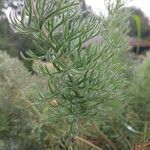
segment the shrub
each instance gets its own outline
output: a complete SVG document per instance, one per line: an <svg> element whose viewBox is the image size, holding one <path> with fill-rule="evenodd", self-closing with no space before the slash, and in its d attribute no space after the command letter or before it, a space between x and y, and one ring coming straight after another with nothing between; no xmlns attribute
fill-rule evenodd
<svg viewBox="0 0 150 150"><path fill-rule="evenodd" d="M130 80L130 85L128 91L128 96L130 101L129 105L130 104L128 108L129 108L129 112L128 116L129 122L136 132L136 133L134 136L134 143L138 143L142 146L148 149L149 149L148 145L149 137L150 123L149 125L150 117L150 109L149 111L150 105L150 94L149 96L150 84L149 82L150 78L149 74L150 72L150 57L149 55L145 58L144 62L137 66L134 66L132 69L134 75L131 81Z"/></svg>
<svg viewBox="0 0 150 150"><path fill-rule="evenodd" d="M10 150L14 148L15 149L23 150L28 149L42 149L42 144L39 144L41 141L38 140L32 132L33 132L34 127L39 119L39 116L38 116L35 108L32 102L34 98L33 93L33 89L35 86L38 87L44 87L44 82L42 82L42 80L31 75L19 60L11 57L7 55L7 53L0 51L0 146L2 145L3 146L2 150L8 149Z"/></svg>
<svg viewBox="0 0 150 150"><path fill-rule="evenodd" d="M148 122L150 119L150 112L149 108L150 104L149 95L150 97L149 92L150 86L149 82L150 78L149 74L150 70L150 56L148 56L140 66L136 67L134 73L135 71L135 76L132 82L131 83L131 87L129 91L130 92L132 101L131 102L134 110L138 115L140 119L140 120L145 121L147 120Z"/></svg>
<svg viewBox="0 0 150 150"><path fill-rule="evenodd" d="M136 67L135 71L133 72L136 72L134 80L133 80L131 85L131 89L130 89L131 91L133 102L136 102L134 103L138 105L134 107L140 106L138 107L140 108L135 108L135 111L139 113L139 117L143 120L147 120L147 119L149 120L150 113L148 108L150 103L149 98L149 86L150 88L149 81L150 79L149 74L150 64L150 60L149 56L147 57L146 57L144 61L140 66Z"/></svg>
<svg viewBox="0 0 150 150"><path fill-rule="evenodd" d="M26 0L24 8L22 12L22 17L20 21L18 18L12 18L12 25L25 34L32 33L39 49L42 53L42 56L37 56L31 51L28 52L29 59L43 59L50 63L52 63L54 67L54 71L49 70L46 66L40 65L40 71L42 76L46 78L50 90L44 92L40 91L37 101L37 106L41 111L45 106L47 115L43 120L43 124L48 123L52 126L58 125L56 129L58 130L60 134L64 133L67 143L68 148L72 142L71 137L82 140L78 136L82 136L82 132L84 132L85 127L92 122L98 123L100 119L105 118L111 114L113 116L121 114L124 105L126 80L124 73L124 67L121 60L121 55L122 51L128 48L126 36L128 31L126 21L128 20L129 12L122 10L123 2L120 0L116 0L117 3L109 4L108 9L109 16L107 20L102 16L100 17L91 15L83 16L79 6L78 1L54 0L42 0L36 1L30 0ZM104 41L98 45L90 44L84 50L83 43L100 34L104 40Z"/></svg>

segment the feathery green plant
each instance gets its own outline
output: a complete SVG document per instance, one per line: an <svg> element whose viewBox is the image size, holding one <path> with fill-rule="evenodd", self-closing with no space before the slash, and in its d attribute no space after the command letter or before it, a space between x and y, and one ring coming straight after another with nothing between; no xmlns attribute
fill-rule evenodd
<svg viewBox="0 0 150 150"><path fill-rule="evenodd" d="M97 16L89 15L85 17L83 16L80 5L78 0L25 0L24 9L22 10L21 19L12 17L12 25L19 31L25 34L32 34L34 37L34 41L41 55L37 56L30 50L28 52L29 60L34 60L41 59L53 64L54 70L52 71L45 66L41 65L40 70L41 74L46 78L49 87L49 91L40 91L38 99L39 108L44 105L47 106L47 121L54 123L66 122L70 126L69 133L81 134L80 129L89 121L99 120L99 119L103 114L112 112L112 108L118 111L122 109L122 107L116 108L123 102L125 94L124 89L126 82L125 76L123 72L123 65L121 59L121 52L128 48L126 34L128 31L126 22L130 13L121 9L124 3L122 0L116 0L117 3L109 4L108 9L109 16L107 20L102 16ZM97 35L101 35L104 41L96 45L89 43L88 47L83 49L83 44L88 41L97 36Z"/></svg>

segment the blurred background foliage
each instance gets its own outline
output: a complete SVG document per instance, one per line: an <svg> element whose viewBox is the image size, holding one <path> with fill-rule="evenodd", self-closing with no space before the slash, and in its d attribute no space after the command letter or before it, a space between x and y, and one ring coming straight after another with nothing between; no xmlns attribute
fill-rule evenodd
<svg viewBox="0 0 150 150"><path fill-rule="evenodd" d="M17 58L12 58L5 52L0 51L0 140L3 146L3 150L11 150L16 149L20 150L29 149L42 149L42 146L39 140L40 137L33 137L36 136L32 134L33 130L33 129L36 125L36 122L38 122L39 117L33 104L32 104L34 97L34 90L32 90L36 87L43 88L45 87L45 82L41 79L40 79L36 76L31 75L28 71L23 65Z"/></svg>
<svg viewBox="0 0 150 150"><path fill-rule="evenodd" d="M17 57L23 61L24 61L25 66L31 71L32 71L31 64L32 66L32 62L28 62L22 59L21 59L20 55L20 51L24 53L27 51L25 50L32 49L34 51L35 51L35 47L32 40L32 37L21 35L19 33L15 33L10 27L8 16L6 13L5 13L8 8L19 13L19 10L18 10L15 2L22 2L21 0L15 1L17 0L1 0L0 3L0 49L4 51L7 51L9 55L11 55L13 57Z"/></svg>
<svg viewBox="0 0 150 150"><path fill-rule="evenodd" d="M133 7L129 7L131 8L127 8L125 9L130 9L132 11L132 15L129 20L129 26L131 30L129 34L129 35L133 37L137 37L138 33L137 30L138 32L137 25L137 19L136 19L137 17L140 25L141 31L140 35L141 33L141 38L148 39L149 39L150 33L150 28L148 16L147 18L144 13L143 13L141 9Z"/></svg>

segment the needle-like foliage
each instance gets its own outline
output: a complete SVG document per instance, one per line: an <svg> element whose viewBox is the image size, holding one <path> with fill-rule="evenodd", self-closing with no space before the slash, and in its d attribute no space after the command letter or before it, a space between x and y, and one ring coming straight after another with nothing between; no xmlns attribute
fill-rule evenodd
<svg viewBox="0 0 150 150"><path fill-rule="evenodd" d="M32 51L28 51L29 59L41 59L53 64L53 71L46 67L40 66L40 72L47 80L49 91L40 92L38 100L40 106L47 105L47 112L49 120L53 122L58 121L66 121L71 127L71 132L79 133L80 125L85 123L87 121L97 119L109 108L108 111L112 111L112 106L117 110L118 104L124 100L124 92L123 90L126 84L126 80L123 71L123 66L121 60L121 52L128 48L126 36L127 30L127 20L130 12L122 11L123 2L122 0L118 0L113 4L109 4L108 9L109 16L107 20L102 16L97 16L89 15L85 17L82 13L79 2L78 0L26 0L25 3L23 11L22 9L21 19L18 17L12 17L12 25L21 32L27 34L33 34L37 49L41 52L41 56L36 56ZM83 48L84 43L92 40L97 34L101 36L103 40L95 45L90 41L86 48Z"/></svg>

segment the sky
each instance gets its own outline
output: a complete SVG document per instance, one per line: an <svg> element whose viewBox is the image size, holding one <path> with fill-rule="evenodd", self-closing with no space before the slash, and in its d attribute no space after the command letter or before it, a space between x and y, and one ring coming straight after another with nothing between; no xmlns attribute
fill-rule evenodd
<svg viewBox="0 0 150 150"><path fill-rule="evenodd" d="M130 2L128 2L126 6L134 6L141 9L150 20L150 0L133 0ZM105 8L104 1L106 0L85 0L88 6L89 4L95 12L97 14L101 12L104 14L105 14Z"/></svg>

